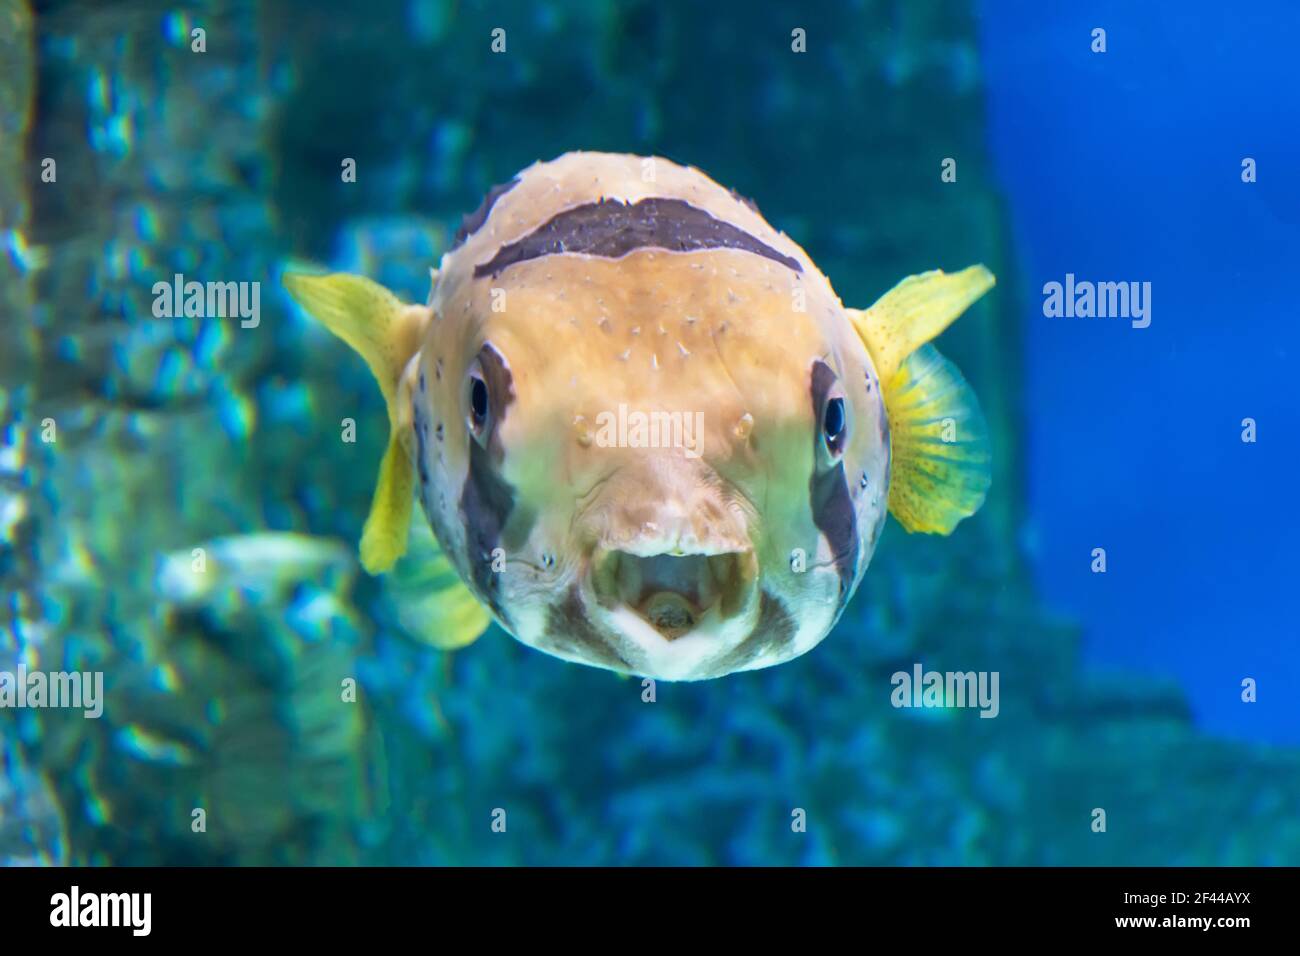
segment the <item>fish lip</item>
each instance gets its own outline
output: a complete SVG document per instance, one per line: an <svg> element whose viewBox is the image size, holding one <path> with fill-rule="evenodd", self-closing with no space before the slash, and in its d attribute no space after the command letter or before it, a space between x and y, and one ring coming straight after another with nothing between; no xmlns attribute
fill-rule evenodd
<svg viewBox="0 0 1300 956"><path fill-rule="evenodd" d="M609 614L623 607L634 612L669 643L718 621L745 614L758 595L758 560L752 547L735 548L732 541L696 542L688 549L679 545L666 549L662 542L640 540L620 543L616 548L603 543L592 551L585 585L593 604Z"/></svg>
<svg viewBox="0 0 1300 956"><path fill-rule="evenodd" d="M715 538L704 540L687 537L670 544L661 538L646 534L618 541L605 541L593 551L593 558L597 555L607 555L612 552L620 552L639 557L653 557L668 555L685 557L698 556L716 556L751 551L748 541L737 538Z"/></svg>

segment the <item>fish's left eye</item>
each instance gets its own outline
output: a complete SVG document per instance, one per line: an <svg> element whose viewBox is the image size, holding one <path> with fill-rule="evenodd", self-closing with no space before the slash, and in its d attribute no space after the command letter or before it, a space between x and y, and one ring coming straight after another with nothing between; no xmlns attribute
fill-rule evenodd
<svg viewBox="0 0 1300 956"><path fill-rule="evenodd" d="M839 457L843 453L847 432L847 416L843 397L832 397L826 403L822 418L822 431L827 450L835 457Z"/></svg>

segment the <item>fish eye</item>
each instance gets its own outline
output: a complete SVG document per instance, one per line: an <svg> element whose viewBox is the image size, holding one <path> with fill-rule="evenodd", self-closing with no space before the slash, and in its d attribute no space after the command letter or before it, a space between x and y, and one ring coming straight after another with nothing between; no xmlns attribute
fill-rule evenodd
<svg viewBox="0 0 1300 956"><path fill-rule="evenodd" d="M823 437L827 449L835 458L843 454L847 431L847 417L843 397L831 397L827 402L823 411L822 422Z"/></svg>
<svg viewBox="0 0 1300 956"><path fill-rule="evenodd" d="M483 379L475 377L472 381L471 396L471 411L474 421L480 425L486 421L488 410L488 398L486 384Z"/></svg>
<svg viewBox="0 0 1300 956"><path fill-rule="evenodd" d="M481 442L485 441L490 431L491 419L491 405L489 389L481 369L476 362L467 375L468 402L469 410L467 417L467 425L472 435Z"/></svg>

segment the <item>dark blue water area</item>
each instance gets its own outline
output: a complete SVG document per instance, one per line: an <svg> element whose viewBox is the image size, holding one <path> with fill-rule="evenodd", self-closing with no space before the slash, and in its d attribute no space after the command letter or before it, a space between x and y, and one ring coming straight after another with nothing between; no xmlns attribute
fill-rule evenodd
<svg viewBox="0 0 1300 956"><path fill-rule="evenodd" d="M1300 627L1297 623L1300 438L1300 301L1300 3L986 3L982 12L981 36L989 93L991 148L1013 215L1025 325L1028 521L1026 542L1045 599L1083 622L1088 664L1131 672L1138 681L1166 675L1183 683L1202 727L1223 736L1277 742L1300 742ZM1151 282L1151 326L1141 329L1124 319L1045 318L1043 286L1069 273L1079 280ZM1258 703L1241 702L1244 678L1258 681ZM1106 549L1107 573L1091 571L1093 548ZM1093 28L1106 29L1106 53L1091 52ZM1242 182L1242 161L1256 160L1258 182ZM1257 422L1257 442L1242 442L1244 418Z"/></svg>

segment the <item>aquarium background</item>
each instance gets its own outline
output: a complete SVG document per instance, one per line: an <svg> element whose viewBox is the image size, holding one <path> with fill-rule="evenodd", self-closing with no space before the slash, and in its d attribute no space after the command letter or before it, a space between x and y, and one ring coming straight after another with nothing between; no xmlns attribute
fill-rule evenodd
<svg viewBox="0 0 1300 956"><path fill-rule="evenodd" d="M1289 300L1298 249L1296 9L1281 1L1228 12L1210 4L1054 5L933 0L795 5L393 0L190 4L0 1L0 669L102 670L108 698L100 720L61 710L0 710L0 861L17 864L1300 864L1300 732L1295 591L1295 305ZM999 287L939 340L980 394L995 439L995 481L987 506L946 540L909 536L892 523L848 612L823 645L789 665L698 684L643 683L547 658L495 630L455 655L428 649L419 635L437 624L406 578L367 578L354 552L387 431L383 407L362 363L293 308L278 283L286 266L316 264L367 273L417 301L462 215L523 166L577 148L655 153L695 165L748 197L812 254L848 305L865 306L908 273L986 262ZM1096 281L1152 281L1152 324L1044 317L1042 286L1069 273ZM998 671L1001 711L893 709L890 675L920 662L926 669ZM261 281L261 321L154 318L152 285L179 272L202 281ZM339 440L347 417L358 422L355 444ZM1257 160L1257 182L1242 182L1244 158Z"/></svg>

